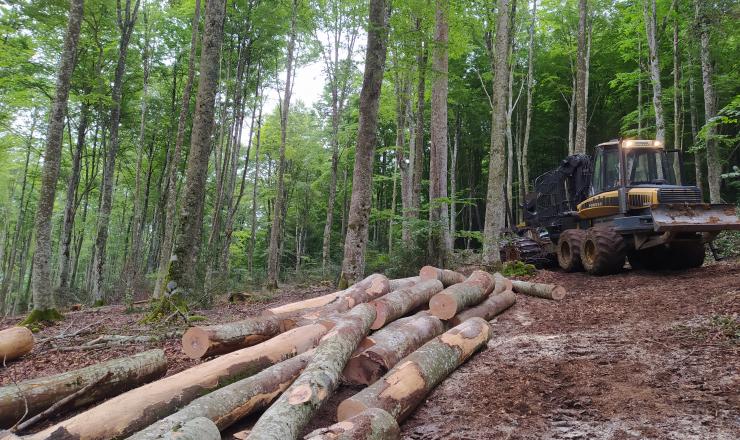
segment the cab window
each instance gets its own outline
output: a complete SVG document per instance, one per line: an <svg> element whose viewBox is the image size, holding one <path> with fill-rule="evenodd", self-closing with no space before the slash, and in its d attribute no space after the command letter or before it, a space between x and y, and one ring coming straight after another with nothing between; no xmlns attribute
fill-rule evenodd
<svg viewBox="0 0 740 440"><path fill-rule="evenodd" d="M618 187L620 178L619 165L619 151L615 148L597 150L594 165L592 189L592 195L598 194L605 191Z"/></svg>

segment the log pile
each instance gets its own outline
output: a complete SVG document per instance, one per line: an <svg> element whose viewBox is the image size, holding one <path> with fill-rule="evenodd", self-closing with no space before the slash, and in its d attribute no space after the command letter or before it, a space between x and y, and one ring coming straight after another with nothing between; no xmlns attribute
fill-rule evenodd
<svg viewBox="0 0 740 440"><path fill-rule="evenodd" d="M485 344L491 336L490 320L516 303L515 292L551 299L561 299L566 291L561 287L527 282L512 281L500 275L475 270L468 278L458 272L426 266L414 277L391 280L377 273L344 290L268 309L262 315L231 323L190 328L183 336L183 351L192 358L215 357L171 376L156 380L167 368L160 349L54 376L0 388L0 428L13 427L24 414L26 402L17 395L27 396L30 415L49 411L57 415L54 401L62 401L65 410L105 398L109 400L25 438L30 440L52 438L108 439L128 437L135 440L168 439L220 439L220 432L252 414L257 422L244 434L251 439L298 439L319 408L343 383L367 387L341 402L337 410L337 422L326 420L327 427L308 433L307 440L340 439L400 438L399 424L412 413L429 392ZM32 347L23 331L12 329L15 341L27 341L0 347L15 356L24 351L7 347Z"/></svg>

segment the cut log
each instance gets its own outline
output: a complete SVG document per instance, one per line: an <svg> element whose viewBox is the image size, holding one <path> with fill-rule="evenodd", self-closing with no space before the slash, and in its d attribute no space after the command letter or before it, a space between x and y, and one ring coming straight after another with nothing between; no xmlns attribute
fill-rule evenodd
<svg viewBox="0 0 740 440"><path fill-rule="evenodd" d="M564 298L566 294L565 288L559 285L537 283L524 281L512 280L514 292L515 291L519 293L546 299L556 300L560 300Z"/></svg>
<svg viewBox="0 0 740 440"><path fill-rule="evenodd" d="M56 375L33 379L0 388L0 427L10 427L26 413L26 404L28 408L27 417L31 417L49 408L56 402L95 382L99 383L67 405L66 409L77 408L115 395L163 376L167 369L167 360L163 350L155 349L131 356L116 359Z"/></svg>
<svg viewBox="0 0 740 440"><path fill-rule="evenodd" d="M389 290L392 292L401 289L410 287L422 280L419 276L414 276L412 277L403 278L397 279L393 279L389 280Z"/></svg>
<svg viewBox="0 0 740 440"><path fill-rule="evenodd" d="M353 396L341 402L337 410L337 419L342 422L370 408L379 408L385 410L400 423L421 403L432 389L481 347L485 345L491 336L491 326L482 318L471 318L432 340L402 360L381 379Z"/></svg>
<svg viewBox="0 0 740 440"><path fill-rule="evenodd" d="M420 275L421 280L434 279L441 281L445 288L455 284L463 282L465 279L464 275L454 271L445 269L441 269L431 266L423 266L420 271Z"/></svg>
<svg viewBox="0 0 740 440"><path fill-rule="evenodd" d="M396 420L387 412L378 408L370 408L346 420L339 422L328 427L315 430L304 437L305 440L397 440L401 438L400 429Z"/></svg>
<svg viewBox="0 0 740 440"><path fill-rule="evenodd" d="M257 421L248 438L252 440L277 439L297 439L312 416L338 386L340 375L348 359L359 343L368 333L375 316L375 308L368 304L362 304L355 307L341 318L333 329L323 338L316 349L312 360L301 375L296 380Z"/></svg>
<svg viewBox="0 0 740 440"><path fill-rule="evenodd" d="M219 430L224 430L237 421L248 415L265 408L284 391L298 376L313 356L312 350L272 366L253 376L241 380L194 400L184 408L129 437L129 440L148 440L157 439L180 426L187 421L199 417L205 417L215 423Z"/></svg>
<svg viewBox="0 0 740 440"><path fill-rule="evenodd" d="M182 337L182 349L185 354L194 359L226 353L262 342L281 333L280 320L274 317L249 318L248 319L219 325L190 327Z"/></svg>
<svg viewBox="0 0 740 440"><path fill-rule="evenodd" d="M220 432L214 422L207 418L203 417L199 417L188 421L187 421L180 426L175 430L169 432L158 438L164 440L221 440Z"/></svg>
<svg viewBox="0 0 740 440"><path fill-rule="evenodd" d="M516 301L516 295L509 290L502 293L490 295L484 302L472 308L464 310L456 315L448 321L450 325L454 326L458 325L466 320L474 317L478 317L488 321L512 306Z"/></svg>
<svg viewBox="0 0 740 440"><path fill-rule="evenodd" d="M493 277L484 271L476 270L462 283L455 284L438 293L430 299L429 305L431 313L441 319L447 320L452 318L458 313L464 309L482 302L493 288L494 284Z"/></svg>
<svg viewBox="0 0 740 440"><path fill-rule="evenodd" d="M180 408L206 393L238 379L250 376L272 365L313 348L328 330L326 326L319 324L314 324L286 332L262 343L227 354L195 366L176 374L132 390L106 401L101 404L36 434L27 436L27 440L38 440L52 438L107 439L129 435L173 413Z"/></svg>
<svg viewBox="0 0 740 440"><path fill-rule="evenodd" d="M495 281L495 285L493 291L494 294L500 293L513 290L513 284L511 280L505 277L501 274L497 272L493 276Z"/></svg>
<svg viewBox="0 0 740 440"><path fill-rule="evenodd" d="M27 327L17 326L0 331L0 362L13 360L31 351L34 345L34 338L33 334Z"/></svg>
<svg viewBox="0 0 740 440"><path fill-rule="evenodd" d="M397 319L403 316L429 301L432 297L443 289L443 284L439 280L433 279L426 279L411 287L393 291L372 302L376 310L376 318L370 329L376 330L382 328L388 323Z"/></svg>
<svg viewBox="0 0 740 440"><path fill-rule="evenodd" d="M359 385L370 385L380 378L403 358L411 353L428 341L445 331L445 325L440 319L426 312L421 312L413 316L402 320L402 324L386 327L366 338L373 342L365 350L350 359L342 374L348 383Z"/></svg>

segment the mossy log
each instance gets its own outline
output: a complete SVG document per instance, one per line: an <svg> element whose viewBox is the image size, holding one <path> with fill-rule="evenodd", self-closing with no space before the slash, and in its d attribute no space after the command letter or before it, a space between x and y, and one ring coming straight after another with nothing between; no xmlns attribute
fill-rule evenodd
<svg viewBox="0 0 740 440"><path fill-rule="evenodd" d="M180 426L175 430L166 433L157 439L166 440L221 440L221 434L214 422L207 418L203 417L199 417L187 421Z"/></svg>
<svg viewBox="0 0 740 440"><path fill-rule="evenodd" d="M124 393L75 416L28 437L29 440L38 440L50 438L71 439L105 439L122 437L138 431L160 419L173 413L196 398L226 384L254 374L270 366L313 348L328 330L323 324L313 324L286 332L257 345L226 354L178 373Z"/></svg>
<svg viewBox="0 0 740 440"><path fill-rule="evenodd" d="M389 290L392 292L401 289L410 287L422 280L419 276L415 276L411 277L396 279L389 279Z"/></svg>
<svg viewBox="0 0 740 440"><path fill-rule="evenodd" d="M513 290L513 284L510 279L497 272L493 274L495 283L493 291L494 294L500 293Z"/></svg>
<svg viewBox="0 0 740 440"><path fill-rule="evenodd" d="M433 388L466 360L477 350L485 345L491 336L491 328L487 321L480 318L471 318L430 341L403 359L379 380L353 396L341 402L337 410L337 419L342 422L370 408L379 408L385 410L400 423L419 405Z"/></svg>
<svg viewBox="0 0 740 440"><path fill-rule="evenodd" d="M387 412L379 408L370 408L350 418L327 427L318 429L310 433L303 438L306 440L397 440L401 438L400 429L396 420Z"/></svg>
<svg viewBox="0 0 740 440"><path fill-rule="evenodd" d="M359 343L368 333L375 316L375 308L368 304L360 304L344 315L330 332L324 336L316 349L312 360L303 372L288 389L265 412L256 423L247 438L251 440L260 440L271 439L278 440L297 439L321 404L331 395L339 384L340 375L347 361Z"/></svg>
<svg viewBox="0 0 740 440"><path fill-rule="evenodd" d="M446 288L432 297L429 302L430 312L441 319L447 320L452 318L458 313L464 309L482 302L492 290L494 286L494 278L485 271L476 270L464 281Z"/></svg>
<svg viewBox="0 0 740 440"><path fill-rule="evenodd" d="M411 317L402 319L402 323L384 328L364 339L372 341L367 344L367 348L349 360L342 375L348 383L360 385L370 385L380 378L403 358L411 353L428 341L445 331L445 324L438 318L426 312L421 312Z"/></svg>
<svg viewBox="0 0 740 440"><path fill-rule="evenodd" d="M518 293L524 294L541 298L555 300L561 300L566 296L566 292L565 288L559 285L538 283L532 282L513 280L513 289Z"/></svg>
<svg viewBox="0 0 740 440"><path fill-rule="evenodd" d="M403 316L429 301L432 297L443 289L443 284L439 280L433 279L426 279L413 286L393 291L372 302L376 310L376 318L370 329L376 330L382 328L388 323Z"/></svg>
<svg viewBox="0 0 740 440"><path fill-rule="evenodd" d="M468 319L475 317L479 317L487 321L490 320L510 307L516 302L516 295L509 290L501 293L490 295L487 299L477 306L464 310L456 315L448 321L450 325L454 326L458 325Z"/></svg>
<svg viewBox="0 0 740 440"><path fill-rule="evenodd" d="M34 345L34 338L33 334L27 327L17 326L0 331L0 362L5 361L10 361L26 354L32 350Z"/></svg>
<svg viewBox="0 0 740 440"><path fill-rule="evenodd" d="M274 365L253 376L241 380L194 400L184 408L129 437L129 440L151 440L160 438L166 434L175 430L189 420L200 417L205 417L215 423L219 430L224 430L237 421L248 415L265 408L273 402L281 393L287 389L303 370L313 356L312 350Z"/></svg>
<svg viewBox="0 0 740 440"><path fill-rule="evenodd" d="M280 320L275 317L257 317L218 325L190 327L182 336L182 349L185 354L194 359L226 353L262 342L281 333Z"/></svg>
<svg viewBox="0 0 740 440"><path fill-rule="evenodd" d="M24 416L31 417L50 407L56 402L84 388L89 384L97 383L82 395L66 405L65 409L78 408L100 400L114 396L135 387L163 376L167 369L167 360L163 350L155 349L134 355L116 359L56 375L33 379L0 388L0 427L9 428Z"/></svg>
<svg viewBox="0 0 740 440"><path fill-rule="evenodd" d="M443 283L444 287L448 287L455 284L463 282L466 278L463 274L450 270L437 268L432 266L423 266L420 271L420 277L422 280L431 279L437 279Z"/></svg>

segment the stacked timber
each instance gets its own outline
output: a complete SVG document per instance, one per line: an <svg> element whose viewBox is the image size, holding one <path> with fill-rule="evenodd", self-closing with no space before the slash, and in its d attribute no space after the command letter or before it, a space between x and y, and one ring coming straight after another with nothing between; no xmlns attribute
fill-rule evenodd
<svg viewBox="0 0 740 440"><path fill-rule="evenodd" d="M450 286L435 295L430 299L429 304L430 312L435 316L444 320L448 320L467 307L475 305L483 301L493 289L495 284L493 277L484 271L476 270L466 279L462 282Z"/></svg>
<svg viewBox="0 0 740 440"><path fill-rule="evenodd" d="M183 352L191 358L196 359L230 352L242 348L254 345L269 339L281 333L280 320L274 317L260 317L258 318L251 318L240 321L217 325L192 327L183 334L182 341Z"/></svg>
<svg viewBox="0 0 740 440"><path fill-rule="evenodd" d="M313 431L304 437L305 440L356 440L361 439L396 440L401 438L400 429L397 422L394 417L387 412L379 408L370 408L349 418L325 428L321 428Z"/></svg>
<svg viewBox="0 0 740 440"><path fill-rule="evenodd" d="M448 321L450 325L454 326L458 325L466 320L474 317L478 317L488 321L512 306L516 301L516 295L510 290L497 294L493 294L477 306L467 309L457 314Z"/></svg>
<svg viewBox="0 0 740 440"><path fill-rule="evenodd" d="M454 271L445 269L441 269L431 266L424 266L420 271L419 276L421 280L432 279L439 280L446 287L462 282L466 279L464 275Z"/></svg>
<svg viewBox="0 0 740 440"><path fill-rule="evenodd" d="M412 286L396 290L372 302L376 310L376 319L372 324L371 329L376 330L429 302L432 297L443 289L443 283L436 279L426 279Z"/></svg>

